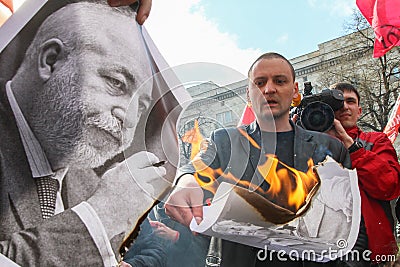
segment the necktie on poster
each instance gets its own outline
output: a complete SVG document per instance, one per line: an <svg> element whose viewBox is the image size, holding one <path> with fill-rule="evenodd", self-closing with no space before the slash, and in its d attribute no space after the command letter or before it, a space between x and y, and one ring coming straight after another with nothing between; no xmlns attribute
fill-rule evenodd
<svg viewBox="0 0 400 267"><path fill-rule="evenodd" d="M246 105L243 111L240 119L237 125L237 127L238 127L242 125L247 125L252 123L255 119L255 115L251 105L248 103L246 103Z"/></svg>

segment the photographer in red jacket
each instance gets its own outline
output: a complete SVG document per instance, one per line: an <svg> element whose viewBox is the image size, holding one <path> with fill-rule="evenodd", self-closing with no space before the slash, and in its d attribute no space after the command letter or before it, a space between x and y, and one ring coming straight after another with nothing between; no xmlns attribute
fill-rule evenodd
<svg viewBox="0 0 400 267"><path fill-rule="evenodd" d="M395 149L390 141L384 133L380 132L363 132L356 124L361 115L362 111L360 104L360 95L353 85L346 83L336 83L330 88L341 90L344 95L344 107L335 112L335 116L334 127L328 132L341 140L349 151L352 163L352 168L357 169L361 199L361 208L362 218L359 235L354 249L361 251L368 249L372 252L369 258L374 262L388 261L388 255L396 255L398 250L394 235L394 222L389 201L397 198L400 194L400 167ZM370 266L365 263L359 262L356 266Z"/></svg>

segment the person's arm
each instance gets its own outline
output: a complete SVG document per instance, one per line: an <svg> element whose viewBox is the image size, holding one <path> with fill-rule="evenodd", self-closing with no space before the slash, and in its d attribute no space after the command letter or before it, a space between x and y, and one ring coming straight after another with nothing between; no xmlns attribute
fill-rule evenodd
<svg viewBox="0 0 400 267"><path fill-rule="evenodd" d="M350 169L352 168L352 164L350 155L345 145L341 143L340 145L340 149L339 160L338 158L337 162L340 162L345 168Z"/></svg>
<svg viewBox="0 0 400 267"><path fill-rule="evenodd" d="M348 135L346 131L343 127L339 120L335 119L334 118L333 126L328 132L328 134L337 138L341 141L346 148L347 150L354 142L354 140Z"/></svg>
<svg viewBox="0 0 400 267"><path fill-rule="evenodd" d="M11 236L0 241L0 253L23 266L66 266L75 265L98 266L112 266L116 261L114 253L118 248L111 248L110 239L119 239L114 243L121 243L125 232L131 231L132 223L141 217L144 211L152 205L154 199L147 197L143 191L147 180L157 179L165 174L165 167L153 167L152 164L158 162L158 158L149 152L140 152L128 158L125 162L118 165L104 174L97 190L87 202L83 202L74 207L43 221L40 225L30 227L22 231L15 231ZM132 175L142 179L136 183Z"/></svg>
<svg viewBox="0 0 400 267"><path fill-rule="evenodd" d="M372 150L368 150L362 148L350 154L352 161L352 166L357 169L357 175L358 173L360 187L366 191L368 195L376 199L383 200L391 200L397 198L400 194L400 166L398 162L396 153L389 139L383 133L373 144Z"/></svg>
<svg viewBox="0 0 400 267"><path fill-rule="evenodd" d="M149 220L150 224L153 229L154 234L163 239L172 243L176 243L179 239L180 235L179 231L177 231L169 227L163 223L158 221L153 221Z"/></svg>
<svg viewBox="0 0 400 267"><path fill-rule="evenodd" d="M220 165L217 152L216 144L214 141L214 133L211 134L211 139L204 140L201 146L201 150L188 165L184 166L178 171L184 175L180 176L174 189L168 198L165 204L165 213L174 220L186 226L189 226L193 216L198 224L203 220L203 212L204 190L193 175L196 171L196 166L199 169L204 169L204 167L209 166L213 169L218 169ZM211 187L217 186L217 183L212 183Z"/></svg>
<svg viewBox="0 0 400 267"><path fill-rule="evenodd" d="M391 200L398 197L400 193L400 166L398 162L396 153L389 139L383 134L379 134L379 137L373 141L373 145L372 150L361 148L350 154L352 165L357 171L360 187L367 192L367 194L376 199L385 200ZM335 119L334 122L334 129L330 131L331 135L335 136L341 140L346 148L348 148L355 142L347 133L339 121Z"/></svg>
<svg viewBox="0 0 400 267"><path fill-rule="evenodd" d="M139 7L136 18L137 22L141 25L145 22L148 17L150 13L152 4L152 0L140 0L139 3ZM130 5L137 2L139 0L108 0L108 4L113 7L125 5Z"/></svg>

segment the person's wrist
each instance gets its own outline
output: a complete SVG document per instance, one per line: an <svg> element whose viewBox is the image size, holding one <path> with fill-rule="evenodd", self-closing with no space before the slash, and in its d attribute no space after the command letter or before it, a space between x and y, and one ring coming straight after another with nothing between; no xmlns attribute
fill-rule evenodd
<svg viewBox="0 0 400 267"><path fill-rule="evenodd" d="M362 148L363 148L363 147L362 143L356 140L355 140L352 145L348 147L348 151L349 153L353 153Z"/></svg>

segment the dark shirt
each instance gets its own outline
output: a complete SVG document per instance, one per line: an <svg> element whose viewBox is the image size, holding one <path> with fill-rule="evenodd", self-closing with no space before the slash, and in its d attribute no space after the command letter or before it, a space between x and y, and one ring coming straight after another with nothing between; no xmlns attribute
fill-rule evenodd
<svg viewBox="0 0 400 267"><path fill-rule="evenodd" d="M278 159L284 163L289 166L294 166L294 160L293 156L294 152L293 149L294 145L294 131L273 133L269 132L261 132L263 152L266 154L272 154L276 155ZM276 137L276 143L275 140L275 135Z"/></svg>

